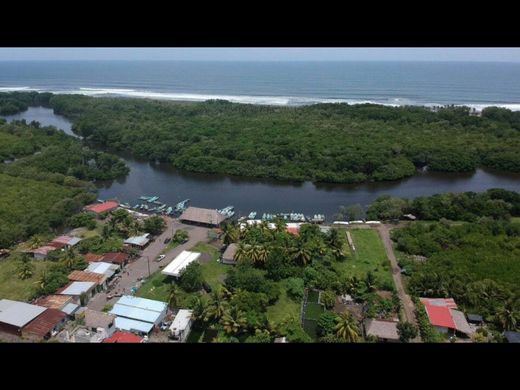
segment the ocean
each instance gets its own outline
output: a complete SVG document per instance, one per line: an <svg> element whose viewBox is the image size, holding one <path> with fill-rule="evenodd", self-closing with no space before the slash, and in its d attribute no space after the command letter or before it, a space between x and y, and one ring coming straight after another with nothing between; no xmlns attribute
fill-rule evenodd
<svg viewBox="0 0 520 390"><path fill-rule="evenodd" d="M520 64L512 63L426 62L215 62L125 61L44 61L10 62L0 62L0 91L29 90L82 94L92 96L118 96L190 101L202 101L210 99L222 99L242 103L278 105L300 105L324 102L373 103L396 106L403 105L422 105L431 106L451 104L469 106L478 110L488 106L499 106L520 111Z"/></svg>

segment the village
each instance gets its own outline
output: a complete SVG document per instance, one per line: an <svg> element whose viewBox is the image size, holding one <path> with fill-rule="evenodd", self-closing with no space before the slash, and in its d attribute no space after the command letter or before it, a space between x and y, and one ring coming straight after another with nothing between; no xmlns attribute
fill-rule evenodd
<svg viewBox="0 0 520 390"><path fill-rule="evenodd" d="M154 217L150 214L132 210L112 199L84 207L84 214L89 214L106 225L115 219L128 217L140 223L150 218L160 218L164 222L158 231L126 237L120 250L101 253L84 252L80 254L86 266L82 269L75 269L68 274L68 282L50 294L36 298L31 303L6 299L0 300L0 339L15 342L36 342L47 341L74 343L210 342L216 337L216 332L193 330L193 324L201 319L201 314L195 309L179 305L179 299L168 292L168 299L149 299L164 286L179 280L192 263L199 263L218 275L209 272L197 294L210 295L221 289L222 279L227 269L237 266L243 256L244 247L230 231L230 226L242 231L253 226L260 226L273 231L285 230L288 234L298 237L304 226L314 222L289 222L270 218L271 222L254 219L254 213L230 223L231 214L217 210L186 206L178 217L166 215ZM390 286L385 289L371 289L378 301L370 305L354 297L356 289L341 294L331 295L330 291L305 287L299 304L293 301L293 311L298 313L297 320L308 337L315 340L322 331L325 312L333 316L354 318L362 330L350 341L387 342L421 342L420 334L411 330L405 338L406 327L400 328L400 322L420 327L423 320L445 336L445 342L472 342L476 332L486 326L481 316L459 311L454 299L438 298L422 298L416 303L405 293L401 279L401 271L394 254L386 226L379 221L335 221L331 224L314 224L321 234L329 235L333 231L343 235L355 262L359 260L356 254L360 234L372 233L379 242ZM25 252L36 260L47 261L56 252L77 252L84 238L85 229L75 229ZM287 344L289 331L271 331L271 342ZM506 332L505 337L511 342L518 342L518 332ZM240 333L240 320L235 317L236 330L229 333ZM285 307L277 302L273 307L278 306L282 318ZM404 219L413 220L414 215L407 215ZM390 308L381 309L386 303ZM174 294L181 295L177 289Z"/></svg>

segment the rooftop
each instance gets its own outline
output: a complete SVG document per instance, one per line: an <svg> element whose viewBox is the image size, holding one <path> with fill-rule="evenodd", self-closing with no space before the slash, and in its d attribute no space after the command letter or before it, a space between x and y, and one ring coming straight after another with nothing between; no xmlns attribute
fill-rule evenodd
<svg viewBox="0 0 520 390"><path fill-rule="evenodd" d="M22 302L5 299L1 299L0 302L0 322L19 327L22 327L47 310L47 308Z"/></svg>
<svg viewBox="0 0 520 390"><path fill-rule="evenodd" d="M154 324L126 318L122 317L117 317L115 321L115 326L117 329L124 330L131 332L135 331L144 333L148 333L154 328Z"/></svg>
<svg viewBox="0 0 520 390"><path fill-rule="evenodd" d="M42 306L48 308L56 309L60 310L72 300L72 297L63 295L58 295L52 294L54 295L49 295L41 298L36 301L35 303L40 306Z"/></svg>
<svg viewBox="0 0 520 390"><path fill-rule="evenodd" d="M179 218L179 220L185 220L193 222L206 224L213 225L218 225L225 220L225 216L221 214L215 209L210 209L194 207L188 207L182 214Z"/></svg>
<svg viewBox="0 0 520 390"><path fill-rule="evenodd" d="M94 204L86 206L85 207L86 210L94 212L98 214L100 214L104 212L110 211L118 207L119 203L115 201L106 201L108 202Z"/></svg>
<svg viewBox="0 0 520 390"><path fill-rule="evenodd" d="M504 334L505 337L509 343L520 343L520 332L508 331L504 332Z"/></svg>
<svg viewBox="0 0 520 390"><path fill-rule="evenodd" d="M116 331L112 336L103 340L103 343L140 343L144 342L142 338L132 333L123 331Z"/></svg>
<svg viewBox="0 0 520 390"><path fill-rule="evenodd" d="M222 256L222 258L226 260L233 261L237 250L237 244L233 243L232 243L228 245Z"/></svg>
<svg viewBox="0 0 520 390"><path fill-rule="evenodd" d="M56 326L66 318L66 314L60 310L56 309L47 309L41 314L24 327L23 332L32 334L42 338L52 331Z"/></svg>
<svg viewBox="0 0 520 390"><path fill-rule="evenodd" d="M53 239L51 243L55 243L62 244L66 245L73 246L80 242L81 240L80 238L66 235L63 235Z"/></svg>
<svg viewBox="0 0 520 390"><path fill-rule="evenodd" d="M81 282L93 282L97 284L102 284L106 278L106 276L102 274L90 272L80 271L76 270L71 272L68 276L69 280Z"/></svg>
<svg viewBox="0 0 520 390"><path fill-rule="evenodd" d="M177 331L181 331L185 330L189 323L192 315L192 310L188 310L183 309L179 310L174 319L169 329L170 329L171 332L176 333Z"/></svg>
<svg viewBox="0 0 520 390"><path fill-rule="evenodd" d="M89 328L109 328L114 322L116 317L111 314L87 309L85 312L85 325Z"/></svg>
<svg viewBox="0 0 520 390"><path fill-rule="evenodd" d="M130 237L123 242L126 244L141 246L145 246L150 240L148 237L149 235L147 232L145 235L139 236Z"/></svg>
<svg viewBox="0 0 520 390"><path fill-rule="evenodd" d="M382 339L393 340L399 340L399 335L397 329L397 322L376 320L374 319L369 319L364 322L365 330L366 334L369 335L375 336Z"/></svg>
<svg viewBox="0 0 520 390"><path fill-rule="evenodd" d="M191 263L195 261L200 257L201 253L198 252L182 251L179 255L166 266L160 273L171 276L178 277L187 266Z"/></svg>
<svg viewBox="0 0 520 390"><path fill-rule="evenodd" d="M110 252L112 253L107 253L103 255L102 260L108 262L121 264L127 262L129 257L126 253L118 252Z"/></svg>
<svg viewBox="0 0 520 390"><path fill-rule="evenodd" d="M106 276L106 277L110 277L115 273L115 269L113 268L118 268L118 266L111 263L101 262L95 262L97 263L93 263L89 264L89 265L85 271L88 272Z"/></svg>
<svg viewBox="0 0 520 390"><path fill-rule="evenodd" d="M47 245L34 249L30 250L29 252L31 253L38 254L46 256L48 253L57 249L56 247L48 245Z"/></svg>
<svg viewBox="0 0 520 390"><path fill-rule="evenodd" d="M94 282L84 282L76 281L71 283L65 288L59 292L59 294L64 295L80 296L83 293L85 293L89 291L93 288L95 287L96 283Z"/></svg>
<svg viewBox="0 0 520 390"><path fill-rule="evenodd" d="M102 260L103 259L103 255L99 255L91 253L88 253L84 255L85 260L90 263L91 262L98 262Z"/></svg>

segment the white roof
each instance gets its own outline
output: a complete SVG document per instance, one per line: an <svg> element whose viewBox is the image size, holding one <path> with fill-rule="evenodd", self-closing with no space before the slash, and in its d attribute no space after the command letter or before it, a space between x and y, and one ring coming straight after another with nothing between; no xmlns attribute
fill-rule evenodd
<svg viewBox="0 0 520 390"><path fill-rule="evenodd" d="M142 246L146 245L149 241L149 237L148 239L149 234L147 232L145 235L139 236L131 237L124 241L125 244L128 244Z"/></svg>
<svg viewBox="0 0 520 390"><path fill-rule="evenodd" d="M82 294L87 292L97 284L94 282L81 282L75 281L77 282L74 282L59 294L63 295L67 295L78 296Z"/></svg>
<svg viewBox="0 0 520 390"><path fill-rule="evenodd" d="M169 329L170 329L171 332L175 333L178 331L182 331L186 329L190 321L192 314L192 310L180 309L182 310L179 310L172 323Z"/></svg>
<svg viewBox="0 0 520 390"><path fill-rule="evenodd" d="M196 260L200 257L201 253L198 252L182 251L179 255L162 270L161 273L167 275L177 277L181 274L182 270L186 267L191 263Z"/></svg>
<svg viewBox="0 0 520 390"><path fill-rule="evenodd" d="M153 328L154 324L125 318L121 317L117 317L114 322L115 327L118 329L132 332L137 331L145 333L149 333Z"/></svg>
<svg viewBox="0 0 520 390"><path fill-rule="evenodd" d="M89 272L106 275L106 276L110 276L114 273L110 271L113 269L112 268L112 264L111 263L101 262L92 262L94 263L90 263L86 271Z"/></svg>
<svg viewBox="0 0 520 390"><path fill-rule="evenodd" d="M45 311L47 308L22 302L14 301L6 299L2 299L0 302L0 322L20 327L24 326Z"/></svg>

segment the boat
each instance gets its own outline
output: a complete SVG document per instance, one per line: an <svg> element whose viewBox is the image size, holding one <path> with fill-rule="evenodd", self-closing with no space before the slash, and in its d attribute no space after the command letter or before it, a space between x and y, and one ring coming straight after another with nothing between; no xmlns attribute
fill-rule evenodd
<svg viewBox="0 0 520 390"><path fill-rule="evenodd" d="M254 211L252 212L248 215L248 219L254 219L256 218L256 214L258 214Z"/></svg>
<svg viewBox="0 0 520 390"><path fill-rule="evenodd" d="M186 199L178 203L175 207L175 211L184 211L186 208L187 203L190 202L190 199Z"/></svg>
<svg viewBox="0 0 520 390"><path fill-rule="evenodd" d="M140 196L139 199L142 200L147 200L151 198L147 196L146 196Z"/></svg>
<svg viewBox="0 0 520 390"><path fill-rule="evenodd" d="M136 204L136 205L132 207L132 208L136 210L137 209L139 209L140 205L141 204Z"/></svg>
<svg viewBox="0 0 520 390"><path fill-rule="evenodd" d="M162 204L159 208L158 206L158 210L160 211L164 210L167 206L166 204Z"/></svg>
<svg viewBox="0 0 520 390"><path fill-rule="evenodd" d="M122 203L121 202L120 207L127 209L131 208L131 206L127 203Z"/></svg>
<svg viewBox="0 0 520 390"><path fill-rule="evenodd" d="M173 209L171 206L167 208L166 213L168 215L172 213Z"/></svg>
<svg viewBox="0 0 520 390"><path fill-rule="evenodd" d="M147 200L147 202L152 203L159 199L159 197L158 196L154 196L152 197Z"/></svg>

